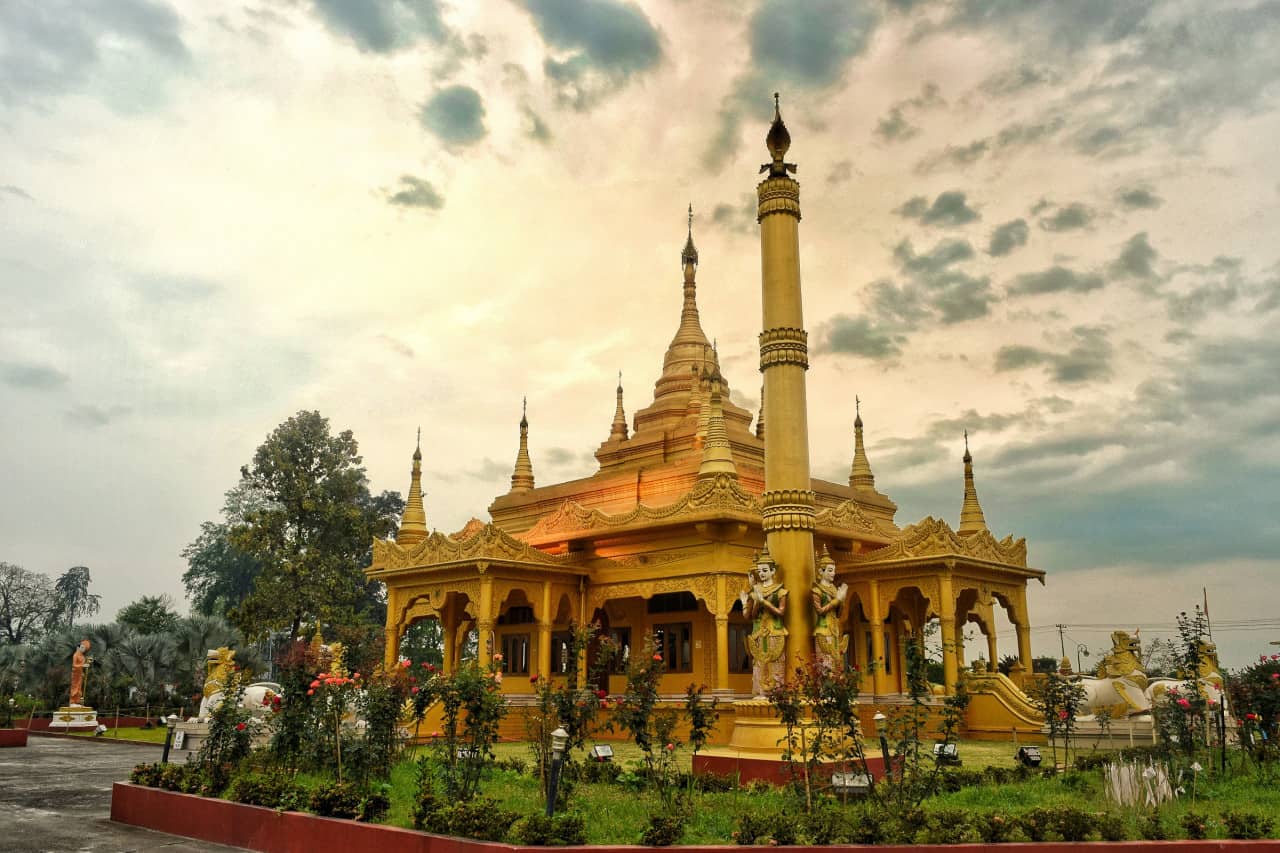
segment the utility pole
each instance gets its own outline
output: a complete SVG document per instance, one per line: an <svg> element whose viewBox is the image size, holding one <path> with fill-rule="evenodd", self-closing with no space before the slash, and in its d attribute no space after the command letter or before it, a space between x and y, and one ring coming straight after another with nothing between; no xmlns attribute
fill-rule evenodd
<svg viewBox="0 0 1280 853"><path fill-rule="evenodd" d="M1065 630L1068 625L1062 624L1057 624L1056 626L1059 632L1060 638L1061 656L1064 660L1066 658L1065 645Z"/></svg>

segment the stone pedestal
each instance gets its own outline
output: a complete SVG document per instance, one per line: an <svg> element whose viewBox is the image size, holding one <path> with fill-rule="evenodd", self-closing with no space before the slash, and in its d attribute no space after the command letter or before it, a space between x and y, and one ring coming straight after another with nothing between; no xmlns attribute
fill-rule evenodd
<svg viewBox="0 0 1280 853"><path fill-rule="evenodd" d="M49 726L49 731L58 732L90 731L96 729L99 724L95 709L87 706L71 705L61 707L55 712Z"/></svg>
<svg viewBox="0 0 1280 853"><path fill-rule="evenodd" d="M201 747L208 736L209 726L208 722L198 722L194 720L187 720L174 723L169 758L170 763L183 763L198 755Z"/></svg>

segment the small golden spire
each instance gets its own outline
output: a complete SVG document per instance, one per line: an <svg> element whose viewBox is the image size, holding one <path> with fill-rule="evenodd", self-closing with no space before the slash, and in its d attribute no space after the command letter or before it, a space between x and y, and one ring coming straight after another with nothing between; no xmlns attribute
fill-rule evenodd
<svg viewBox="0 0 1280 853"><path fill-rule="evenodd" d="M619 440L626 440L628 436L628 429L623 402L622 371L618 375L618 383L616 391L616 408L609 438L610 441Z"/></svg>
<svg viewBox="0 0 1280 853"><path fill-rule="evenodd" d="M698 377L699 419L694 441L694 449L701 449L705 444L710 422L712 410L711 399L711 384L709 374L704 367Z"/></svg>
<svg viewBox="0 0 1280 853"><path fill-rule="evenodd" d="M972 457L968 447L967 429L964 434L965 442L965 452L963 457L964 467L964 497L960 519L960 525L956 532L961 535L970 535L987 529L983 512L980 506L974 483Z"/></svg>
<svg viewBox="0 0 1280 853"><path fill-rule="evenodd" d="M775 92L775 115L766 139L766 144L771 156L771 162L760 167L760 173L768 172L769 177L786 177L788 173L794 173L797 165L784 162L785 156L790 147L791 139L780 113L780 100L779 93Z"/></svg>
<svg viewBox="0 0 1280 853"><path fill-rule="evenodd" d="M529 455L527 438L528 434L527 407L527 397L522 400L522 417L519 425L520 431L519 448L511 481L511 492L524 492L532 490L535 484L532 463Z"/></svg>
<svg viewBox="0 0 1280 853"><path fill-rule="evenodd" d="M685 268L686 279L692 275L689 267L698 265L698 253L693 241L691 230L693 215L691 202L688 209L688 234L686 243L681 254L682 264Z"/></svg>
<svg viewBox="0 0 1280 853"><path fill-rule="evenodd" d="M755 433L757 437L762 440L765 438L765 420L764 385L762 384L761 388L760 405L757 420Z"/></svg>
<svg viewBox="0 0 1280 853"><path fill-rule="evenodd" d="M717 369L710 377L710 399L703 446L703 453L698 475L699 479L713 478L719 474L727 474L736 479L737 471L733 458L724 419L721 392L721 377Z"/></svg>
<svg viewBox="0 0 1280 853"><path fill-rule="evenodd" d="M866 455L863 436L863 424L860 414L860 399L855 396L855 450L848 484L855 489L862 490L874 490L874 476Z"/></svg>
<svg viewBox="0 0 1280 853"><path fill-rule="evenodd" d="M396 540L399 545L413 545L425 539L428 533L426 522L421 483L421 460L420 439L421 431L419 427L417 445L412 457L411 483Z"/></svg>

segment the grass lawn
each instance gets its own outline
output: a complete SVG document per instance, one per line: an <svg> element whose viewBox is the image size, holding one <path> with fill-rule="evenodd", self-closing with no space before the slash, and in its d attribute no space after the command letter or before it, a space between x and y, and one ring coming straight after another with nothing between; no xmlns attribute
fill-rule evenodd
<svg viewBox="0 0 1280 853"><path fill-rule="evenodd" d="M923 805L928 812L957 808L969 815L1017 815L1037 807L1069 806L1094 814L1110 812L1125 822L1129 839L1143 838L1140 826L1147 810L1121 809L1106 802L1101 771L1093 770L1000 785L984 784L929 798ZM1170 838L1185 838L1179 820L1191 811L1206 818L1209 838L1227 837L1220 815L1228 808L1270 816L1280 825L1280 787L1260 781L1257 772L1220 778L1207 770L1198 775L1193 805L1189 775L1182 783L1188 792L1160 808L1160 821ZM649 816L661 809L657 795L618 784L578 782L571 792L571 809L583 815L589 844L635 844L648 824ZM682 844L731 844L741 816L746 812L800 814L804 804L793 794L778 789L749 787L722 793L699 793ZM536 777L507 770L494 770L482 785L482 793L523 816L540 813L544 805ZM411 759L397 766L393 774L392 809L384 822L412 828L417 769ZM960 752L966 770L980 770L988 766L1012 767L1014 748L1011 742L961 741ZM500 743L495 750L499 759L520 758L532 765L532 756L527 742ZM625 767L641 755L631 742L608 741L615 749L615 762ZM689 755L682 754L684 768L688 768Z"/></svg>
<svg viewBox="0 0 1280 853"><path fill-rule="evenodd" d="M144 729L140 727L123 727L109 730L100 737L106 739L114 739L138 741L143 741L151 743L164 744L166 729L162 726L149 729ZM92 730L87 732L72 732L73 735L92 738L96 736Z"/></svg>

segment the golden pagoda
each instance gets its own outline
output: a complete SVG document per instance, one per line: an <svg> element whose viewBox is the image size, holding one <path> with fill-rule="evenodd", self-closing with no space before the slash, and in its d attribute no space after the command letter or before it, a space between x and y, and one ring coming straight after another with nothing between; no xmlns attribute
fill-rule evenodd
<svg viewBox="0 0 1280 853"><path fill-rule="evenodd" d="M805 391L808 358L799 275L799 185L785 156L791 142L777 104L767 143L772 158L758 187L764 325L759 341L764 382L759 418L734 403L715 348L703 331L697 301L698 252L692 236L692 208L683 251L680 316L648 404L627 421L620 375L610 424L602 411L598 471L582 479L542 486L535 485L527 410L522 415L511 489L489 505L490 522L474 519L457 533L426 532L419 449L414 454L409 499L398 540L375 540L368 577L387 584L386 665L394 665L404 632L418 619L438 619L443 627L445 671L457 666L469 637L483 662L502 652L503 690L514 698L533 691L532 676L555 677L569 665L565 651L571 624L595 623L629 655L651 637L667 668L660 690L675 697L691 682L705 684L721 697L748 700L752 693L752 662L746 646L750 627L739 600L756 552L767 546L796 605L807 602L817 554L829 554L849 595L842 617L847 661L872 675L862 683L867 703L893 701L903 693L904 637L919 637L930 620L939 620L948 693L964 668L962 632L972 622L987 636L989 662L998 661L994 610L1002 607L1016 630L1020 667L1031 670L1026 583L1045 574L1027 565L1025 539L996 539L988 529L977 496L966 434L963 504L957 529L932 516L902 529L895 522L896 504L877 488L865 448L859 404L849 482L830 482L810 476ZM813 619L808 606L792 606L786 613L788 671L813 657ZM597 687L619 693L625 684L621 665Z"/></svg>

